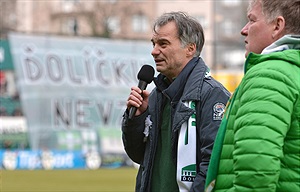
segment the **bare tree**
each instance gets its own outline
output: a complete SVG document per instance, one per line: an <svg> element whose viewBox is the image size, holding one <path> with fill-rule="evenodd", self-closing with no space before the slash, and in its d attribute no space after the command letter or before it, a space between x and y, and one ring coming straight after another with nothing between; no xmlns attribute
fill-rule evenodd
<svg viewBox="0 0 300 192"><path fill-rule="evenodd" d="M137 5L133 5L133 2L129 1L96 1L93 7L92 14L93 12L92 17L89 17L89 23L92 30L92 36L98 36L108 38L110 38L112 35L111 21L115 18L118 18L119 22L123 24L127 22L124 18L129 18L127 17L138 11L138 9L139 9Z"/></svg>

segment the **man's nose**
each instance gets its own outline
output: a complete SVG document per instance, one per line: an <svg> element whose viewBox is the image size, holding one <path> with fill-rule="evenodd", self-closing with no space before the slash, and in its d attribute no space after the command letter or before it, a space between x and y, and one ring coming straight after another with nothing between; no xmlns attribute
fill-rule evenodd
<svg viewBox="0 0 300 192"><path fill-rule="evenodd" d="M247 36L248 35L248 23L242 28L240 33L242 34L240 35Z"/></svg>
<svg viewBox="0 0 300 192"><path fill-rule="evenodd" d="M155 47L154 45L151 53L154 57L154 55L158 55L160 52L159 48L157 48L159 47L155 45Z"/></svg>

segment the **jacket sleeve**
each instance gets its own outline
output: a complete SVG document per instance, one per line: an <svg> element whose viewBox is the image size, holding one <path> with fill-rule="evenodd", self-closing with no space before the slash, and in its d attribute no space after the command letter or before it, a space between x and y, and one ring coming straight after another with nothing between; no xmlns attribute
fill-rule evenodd
<svg viewBox="0 0 300 192"><path fill-rule="evenodd" d="M234 149L233 153L234 167L233 171L235 176L233 182L233 187L229 191L276 191L276 187L279 177L281 169L281 159L289 157L284 157L284 141L287 133L291 125L291 119L293 110L293 106L297 97L297 89L294 80L290 76L291 70L285 74L283 69L284 64L280 65L276 70L274 62L272 67L271 65L258 64L266 67L254 67L246 74L239 90L240 94L239 108L236 115L236 119L233 127L234 131Z"/></svg>
<svg viewBox="0 0 300 192"><path fill-rule="evenodd" d="M202 192L204 191L206 175L215 138L224 113L225 107L230 96L230 93L221 85L213 81L209 81L213 84L208 83L204 83L202 90L203 95L201 95L201 99L200 104L196 112L197 116L197 161L198 165L197 168L198 172L190 191L195 192Z"/></svg>
<svg viewBox="0 0 300 192"><path fill-rule="evenodd" d="M144 132L145 124L145 120L148 113L147 109L144 113L129 120L128 116L128 111L127 109L123 115L122 124L122 137L123 145L127 154L130 158L130 159L139 164L141 163L144 156L145 146L144 138L145 136L143 132Z"/></svg>

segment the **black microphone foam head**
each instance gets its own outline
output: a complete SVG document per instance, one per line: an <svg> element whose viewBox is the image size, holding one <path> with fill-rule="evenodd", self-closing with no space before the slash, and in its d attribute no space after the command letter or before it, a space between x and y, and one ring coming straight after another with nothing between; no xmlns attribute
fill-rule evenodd
<svg viewBox="0 0 300 192"><path fill-rule="evenodd" d="M137 76L138 79L144 81L149 84L153 80L154 76L154 72L155 72L153 67L149 65L143 65L140 70Z"/></svg>

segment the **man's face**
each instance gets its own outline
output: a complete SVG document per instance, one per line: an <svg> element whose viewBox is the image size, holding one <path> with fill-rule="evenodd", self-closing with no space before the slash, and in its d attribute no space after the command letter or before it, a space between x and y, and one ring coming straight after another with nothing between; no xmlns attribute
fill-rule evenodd
<svg viewBox="0 0 300 192"><path fill-rule="evenodd" d="M177 34L177 30L176 26L174 22L170 22L165 25L158 28L154 34L151 40L153 44L153 49L151 53L153 57L156 64L156 70L163 74L171 80L179 74L184 67L192 57L188 52L188 46L184 47L182 46L179 38Z"/></svg>
<svg viewBox="0 0 300 192"><path fill-rule="evenodd" d="M262 12L261 3L257 2L248 13L248 23L242 28L241 33L244 37L245 35L245 40L246 46L245 44L246 51L245 56L247 57L250 52L260 54L263 50L265 48L274 42L274 38L272 36L273 30L275 25L271 23L267 23L266 19Z"/></svg>

